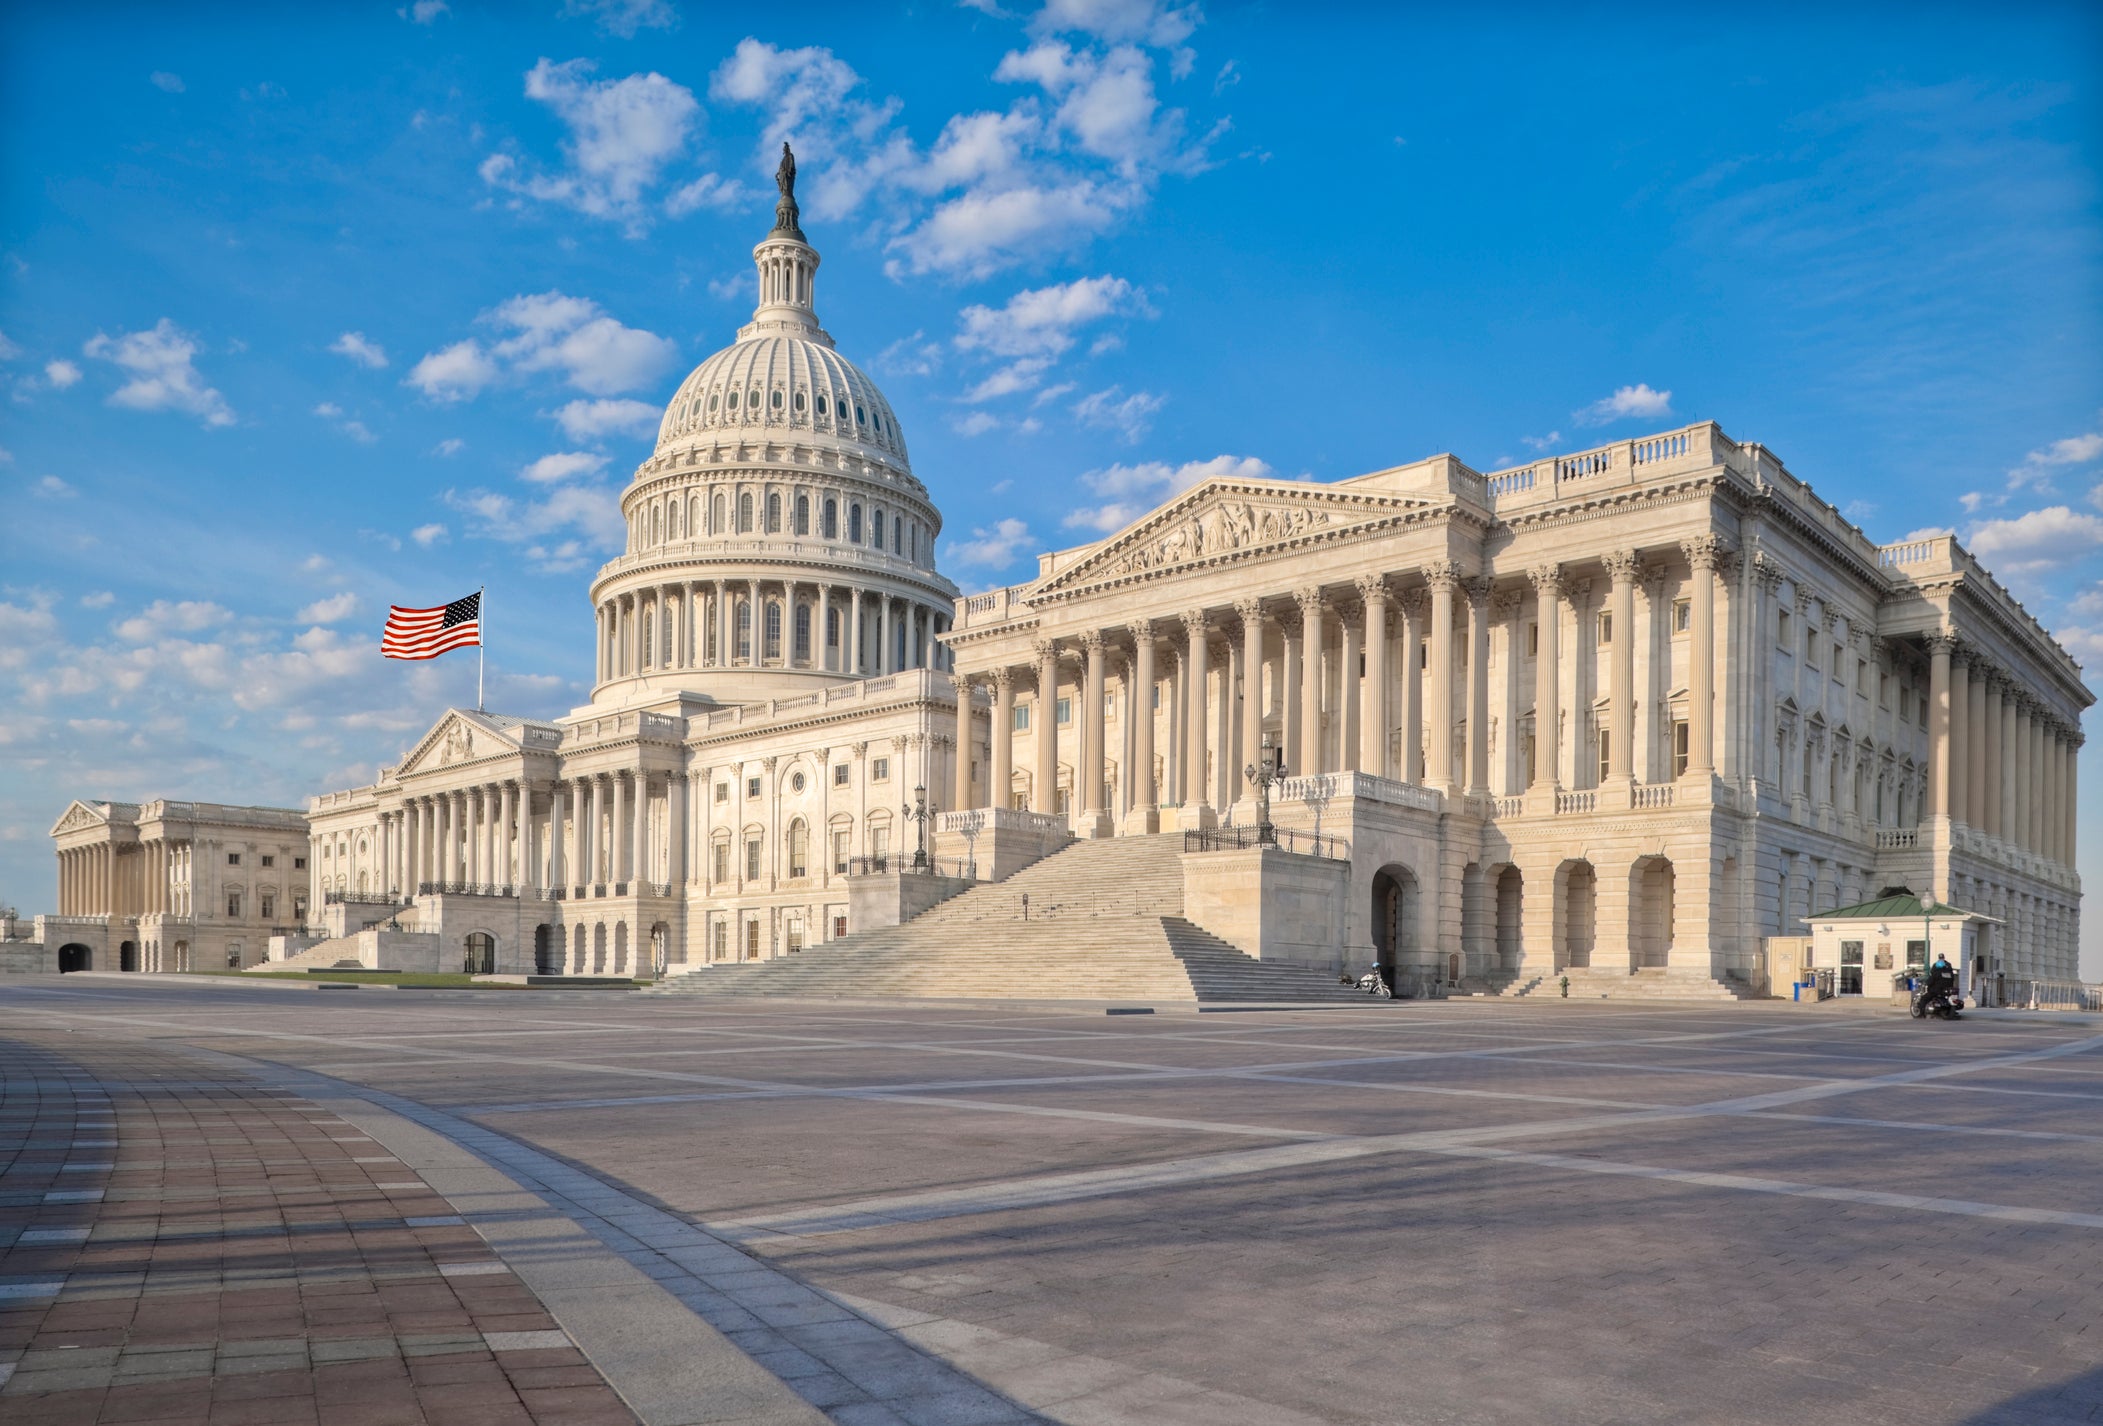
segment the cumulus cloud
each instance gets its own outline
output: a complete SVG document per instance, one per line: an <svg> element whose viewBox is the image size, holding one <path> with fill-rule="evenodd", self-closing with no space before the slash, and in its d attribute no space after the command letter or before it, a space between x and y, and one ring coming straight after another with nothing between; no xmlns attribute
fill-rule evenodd
<svg viewBox="0 0 2103 1426"><path fill-rule="evenodd" d="M1967 510L1976 510L1981 503L2003 504L2009 495L2028 490L2043 493L2053 490L2052 477L2059 470L2088 464L2103 456L2103 433L2087 433L2062 439L2027 453L2020 465L2008 471L2003 495L1996 500L1976 493L1965 496Z"/></svg>
<svg viewBox="0 0 2103 1426"><path fill-rule="evenodd" d="M1000 569L1009 565L1033 543L1028 525L1022 520L1010 517L999 520L990 527L973 529L970 539L945 542L942 555L946 562L957 567Z"/></svg>
<svg viewBox="0 0 2103 1426"><path fill-rule="evenodd" d="M65 390L78 383L82 378L82 372L78 365L68 359L56 359L47 363L44 368L45 379L52 388L58 390Z"/></svg>
<svg viewBox="0 0 2103 1426"><path fill-rule="evenodd" d="M362 421L352 418L339 406L331 402L321 402L313 410L313 414L327 420L339 430L361 443L370 443L377 439Z"/></svg>
<svg viewBox="0 0 2103 1426"><path fill-rule="evenodd" d="M81 596L79 602L82 607L92 609L107 608L114 604L116 596L113 591L103 590L88 593Z"/></svg>
<svg viewBox="0 0 2103 1426"><path fill-rule="evenodd" d="M398 15L414 24L426 26L432 25L439 17L450 13L450 7L446 0L415 0L410 6L398 11Z"/></svg>
<svg viewBox="0 0 2103 1426"><path fill-rule="evenodd" d="M592 396L607 396L641 387L656 379L677 356L676 343L641 329L627 327L588 300L553 291L514 297L478 317L478 323L508 334L485 345L480 338L467 338L424 356L404 379L434 401L452 402L470 399L508 374L552 373L571 386Z"/></svg>
<svg viewBox="0 0 2103 1426"><path fill-rule="evenodd" d="M225 623L232 617L231 611L211 601L179 601L155 600L138 614L117 623L112 628L120 637L135 642L149 642L171 633L198 633Z"/></svg>
<svg viewBox="0 0 2103 1426"><path fill-rule="evenodd" d="M1005 360L1005 364L973 386L965 399L981 401L1035 387L1055 362L1075 345L1080 329L1112 317L1154 315L1143 293L1122 278L1106 275L1017 292L998 308L976 303L961 310L954 344L959 350Z"/></svg>
<svg viewBox="0 0 2103 1426"><path fill-rule="evenodd" d="M432 454L445 458L450 458L466 448L467 443L463 439L455 437L450 437L442 440L433 448Z"/></svg>
<svg viewBox="0 0 2103 1426"><path fill-rule="evenodd" d="M1203 17L1199 4L1168 5L1160 0L1049 0L1030 24L1039 32L1081 32L1106 41L1142 41L1159 47L1177 46L1192 35Z"/></svg>
<svg viewBox="0 0 2103 1426"><path fill-rule="evenodd" d="M112 363L130 378L109 397L110 404L143 411L173 410L196 416L209 428L234 425L235 414L218 391L208 385L193 363L200 349L196 339L163 317L153 328L112 337L99 333L82 348L86 356Z"/></svg>
<svg viewBox="0 0 2103 1426"><path fill-rule="evenodd" d="M493 154L479 168L485 183L525 200L555 203L587 215L622 222L632 236L648 230L654 194L667 170L683 156L702 119L702 108L691 90L655 72L633 74L617 79L593 79L595 64L582 58L558 64L543 57L525 77L525 94L549 107L569 130L561 145L566 167L549 173L509 152ZM678 186L665 205L676 216L703 206L723 206L743 201L741 185L708 173Z"/></svg>
<svg viewBox="0 0 2103 1426"><path fill-rule="evenodd" d="M608 465L608 457L600 454L584 452L550 453L536 460L520 470L520 478L534 484L551 484L581 476L596 475Z"/></svg>
<svg viewBox="0 0 2103 1426"><path fill-rule="evenodd" d="M295 617L298 622L313 624L331 624L347 618L358 610L360 600L354 592L345 591L312 603L299 610Z"/></svg>
<svg viewBox="0 0 2103 1426"><path fill-rule="evenodd" d="M1201 170L1211 137L1188 143L1183 110L1163 110L1154 86L1154 58L1145 47L1196 22L1197 11L1146 7L1146 16L1080 5L1040 26L1030 47L1007 54L996 67L996 79L1025 89L1007 108L953 114L924 149L896 122L902 107L895 98L874 99L854 69L822 46L784 49L748 37L712 76L710 94L720 102L756 106L767 112L755 165L771 172L782 138L794 138L805 183L805 211L822 220L844 219L872 206L891 255L889 271L971 279L1078 247L1144 203L1162 174Z"/></svg>
<svg viewBox="0 0 2103 1426"><path fill-rule="evenodd" d="M1610 395L1572 414L1572 420L1580 425L1598 426L1629 418L1660 418L1671 414L1670 403L1672 392L1654 390L1644 383L1618 388Z"/></svg>
<svg viewBox="0 0 2103 1426"><path fill-rule="evenodd" d="M973 411L951 422L952 429L958 434L967 437L974 437L998 428L1001 424L998 418L985 411Z"/></svg>
<svg viewBox="0 0 2103 1426"><path fill-rule="evenodd" d="M32 488L34 492L47 498L70 498L77 493L71 485L56 475L46 474L37 481Z"/></svg>
<svg viewBox="0 0 2103 1426"><path fill-rule="evenodd" d="M410 532L410 538L421 547L428 548L447 539L450 535L447 526L442 523L434 522L419 526Z"/></svg>
<svg viewBox="0 0 2103 1426"><path fill-rule="evenodd" d="M1087 395L1074 405L1073 412L1085 425L1116 431L1128 442L1136 442L1150 429L1152 417L1165 405L1166 397L1140 390L1126 395L1121 386L1113 386Z"/></svg>
<svg viewBox="0 0 2103 1426"><path fill-rule="evenodd" d="M588 553L617 551L625 541L626 528L615 492L593 485L557 485L543 500L520 500L496 491L445 492L445 503L466 517L470 535L526 547L528 555L545 571L572 567ZM565 535L578 542L569 554L559 553Z"/></svg>
<svg viewBox="0 0 2103 1426"><path fill-rule="evenodd" d="M630 39L642 29L672 29L678 22L678 13L667 0L566 0L560 13L563 18L591 18L601 32Z"/></svg>
<svg viewBox="0 0 2103 1426"><path fill-rule="evenodd" d="M359 365L372 369L382 369L388 365L388 359L382 347L368 339L361 331L345 331L328 348L331 352L344 356Z"/></svg>
<svg viewBox="0 0 2103 1426"><path fill-rule="evenodd" d="M2014 518L1988 520L1972 527L1966 542L1972 553L1998 572L2014 575L2041 573L2103 551L2103 516L2077 512L2062 504L2033 511Z"/></svg>
<svg viewBox="0 0 2103 1426"><path fill-rule="evenodd" d="M1157 461L1113 465L1082 475L1081 482L1089 491L1106 498L1101 504L1079 508L1069 513L1062 523L1069 528L1087 528L1104 534L1120 529L1160 503L1190 489L1208 479L1263 480L1276 478L1273 468L1259 458L1224 455L1175 465Z"/></svg>
<svg viewBox="0 0 2103 1426"><path fill-rule="evenodd" d="M660 424L662 413L658 407L645 402L629 399L580 400L570 401L554 413L554 418L572 441L588 441L611 435L645 437L654 435Z"/></svg>

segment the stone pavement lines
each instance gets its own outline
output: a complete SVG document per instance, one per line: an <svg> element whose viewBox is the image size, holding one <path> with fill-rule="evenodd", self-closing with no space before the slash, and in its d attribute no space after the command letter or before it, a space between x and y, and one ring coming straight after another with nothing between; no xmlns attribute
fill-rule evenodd
<svg viewBox="0 0 2103 1426"><path fill-rule="evenodd" d="M546 1154L451 1114L366 1087L271 1065L266 1072L314 1097L329 1098L365 1121L372 1132L410 1158L409 1140L422 1130L492 1166L598 1240L809 1403L843 1426L1017 1426L1040 1418L801 1283L674 1215ZM547 1244L545 1229L506 1241L524 1216L501 1195L470 1188L450 1195L520 1271L530 1274ZM477 1199L493 1200L492 1211L477 1213Z"/></svg>
<svg viewBox="0 0 2103 1426"><path fill-rule="evenodd" d="M1063 1202L1381 1154L1416 1152L1662 1179L1749 1191L1820 1197L1924 1211L2103 1228L2103 1216L2054 1214L2044 1210L1906 1195L1881 1195L1737 1175L1714 1174L1485 1147L1498 1139L1549 1137L1695 1118L1745 1115L1862 1090L1943 1079L1979 1068L2009 1066L2092 1051L2103 1046L2103 1037L2092 1037L1983 1061L1922 1067L1865 1079L1816 1083L1786 1091L1701 1104L1545 1121L1374 1136L1331 1136L1318 1141L1187 1157L1158 1163L1035 1176L956 1189L926 1190L709 1223L710 1230L730 1242L760 1243Z"/></svg>
<svg viewBox="0 0 2103 1426"><path fill-rule="evenodd" d="M370 1423L411 1422L632 1422L635 1418L559 1333L546 1313L470 1232L411 1232L400 1218L359 1218L366 1204L390 1201L335 1146L367 1143L363 1136L293 1131L302 1126L344 1127L272 1089L226 1080L199 1084L194 1067L159 1049L69 1035L59 1047L0 1042L0 1127L17 1086L40 1079L84 1080L84 1073L55 1074L67 1056L91 1054L120 1112L115 1180L131 1180L134 1191L111 1194L89 1225L10 1231L50 1213L0 1212L0 1277L36 1270L55 1273L64 1287L36 1303L0 1303L0 1414L11 1423L117 1421ZM255 1169L257 1143L312 1145L299 1173L282 1174L274 1203L235 1210L151 1192L175 1163L179 1177L246 1175ZM132 1143L222 1147L225 1151L176 1160L130 1157ZM437 1271L443 1262L485 1260L498 1269L456 1286ZM440 1203L419 1180L416 1195Z"/></svg>

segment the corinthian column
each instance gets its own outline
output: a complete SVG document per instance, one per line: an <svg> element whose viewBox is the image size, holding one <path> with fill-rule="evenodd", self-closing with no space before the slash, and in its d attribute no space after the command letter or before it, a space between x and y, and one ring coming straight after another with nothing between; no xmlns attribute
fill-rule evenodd
<svg viewBox="0 0 2103 1426"><path fill-rule="evenodd" d="M1370 574L1356 581L1356 589L1365 609L1365 673L1362 687L1359 736L1359 770L1374 776L1388 776L1387 759L1389 718L1386 662L1388 593L1383 578Z"/></svg>
<svg viewBox="0 0 2103 1426"><path fill-rule="evenodd" d="M1208 773L1206 711L1208 667L1208 625L1203 609L1186 611L1181 617L1187 638L1186 677L1187 698L1183 776L1183 806L1179 821L1186 828L1204 828L1214 824L1214 813L1207 799Z"/></svg>
<svg viewBox="0 0 2103 1426"><path fill-rule="evenodd" d="M1323 772L1321 714L1322 677L1321 670L1326 631L1325 606L1318 589L1307 588L1296 592L1295 599L1301 614L1303 656L1301 661L1300 688L1299 746L1296 750L1297 765L1293 770L1297 775L1312 776Z"/></svg>
<svg viewBox="0 0 2103 1426"><path fill-rule="evenodd" d="M1038 656L1037 691L1034 709L1036 766L1032 789L1032 806L1034 811L1049 815L1056 813L1057 713L1058 648L1055 641L1039 641L1033 646Z"/></svg>
<svg viewBox="0 0 2103 1426"><path fill-rule="evenodd" d="M1534 777L1529 791L1549 797L1559 788L1560 683L1559 678L1559 617L1563 578L1559 563L1532 568L1528 573L1536 593L1536 632L1535 749ZM1552 804L1539 810L1552 810Z"/></svg>
<svg viewBox="0 0 2103 1426"><path fill-rule="evenodd" d="M1470 794L1486 795L1488 791L1488 724L1490 644L1489 639L1491 585L1487 579L1477 578L1468 581L1465 587L1469 606L1469 642L1467 663L1465 787Z"/></svg>
<svg viewBox="0 0 2103 1426"><path fill-rule="evenodd" d="M1641 565L1632 550L1609 553L1604 562L1610 578L1610 631L1611 635L1609 689L1611 727L1609 734L1609 782L1618 789L1632 788L1635 724L1634 643L1634 592Z"/></svg>
<svg viewBox="0 0 2103 1426"><path fill-rule="evenodd" d="M1014 711L1014 670L1003 665L992 672L994 696L992 716L990 763L986 799L987 806L1007 808L1012 790Z"/></svg>
<svg viewBox="0 0 2103 1426"><path fill-rule="evenodd" d="M1714 774L1715 601L1716 569L1725 549L1719 537L1708 535L1682 542L1682 548L1692 568L1692 588L1690 602L1689 745L1688 777L1706 779Z"/></svg>
<svg viewBox="0 0 2103 1426"><path fill-rule="evenodd" d="M1080 639L1085 658L1084 686L1082 692L1082 740L1077 795L1080 802L1079 835L1091 838L1107 837L1114 832L1112 817L1104 804L1104 765L1106 758L1106 729L1105 708L1106 680L1105 639L1099 630L1084 631Z"/></svg>
<svg viewBox="0 0 2103 1426"><path fill-rule="evenodd" d="M1260 599L1246 599L1236 603L1235 609L1242 622L1242 709L1240 751L1240 767L1230 780L1240 793L1236 800L1253 801L1256 789L1246 781L1245 772L1260 759L1260 741L1264 710L1263 695L1263 615Z"/></svg>
<svg viewBox="0 0 2103 1426"><path fill-rule="evenodd" d="M1950 676L1948 729L1949 771L1946 813L1953 822L1968 822L1972 812L1969 797L1969 722L1970 702L1969 651L1960 646L1953 653Z"/></svg>
<svg viewBox="0 0 2103 1426"><path fill-rule="evenodd" d="M1159 831L1159 793L1155 770L1155 711L1153 705L1156 682L1154 634L1151 623L1141 622L1129 626L1134 645L1134 672L1128 705L1133 728L1133 765L1128 776L1132 787L1132 808L1126 823L1127 834L1149 834Z"/></svg>
<svg viewBox="0 0 2103 1426"><path fill-rule="evenodd" d="M1939 633L1929 638L1930 666L1928 736L1929 744L1929 777L1927 813L1929 817L1948 817L1950 813L1951 754L1950 737L1951 670L1954 641L1944 634Z"/></svg>

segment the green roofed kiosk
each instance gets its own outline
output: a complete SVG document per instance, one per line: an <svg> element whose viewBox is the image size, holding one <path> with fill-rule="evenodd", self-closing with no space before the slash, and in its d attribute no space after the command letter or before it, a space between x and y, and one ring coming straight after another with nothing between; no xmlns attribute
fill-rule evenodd
<svg viewBox="0 0 2103 1426"><path fill-rule="evenodd" d="M1813 935L1806 968L1833 972L1837 994L1882 996L1893 988L1894 977L1924 968L1940 953L1958 970L1960 993L1973 1002L1998 1000L1993 983L1991 929L2002 924L1995 918L1922 897L1905 887L1887 887L1873 900L1814 913L1807 919Z"/></svg>

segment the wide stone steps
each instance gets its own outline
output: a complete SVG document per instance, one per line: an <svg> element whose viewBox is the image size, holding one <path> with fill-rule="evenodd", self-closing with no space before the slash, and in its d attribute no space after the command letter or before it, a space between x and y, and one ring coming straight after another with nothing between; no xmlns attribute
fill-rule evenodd
<svg viewBox="0 0 2103 1426"><path fill-rule="evenodd" d="M1615 968L1577 967L1538 977L1508 993L1544 999L1563 999L1560 981L1566 975L1570 980L1569 1000L1662 1001L1709 1001L1732 1002L1751 998L1749 991L1695 970L1673 968L1635 971Z"/></svg>
<svg viewBox="0 0 2103 1426"><path fill-rule="evenodd" d="M975 887L907 923L865 932L771 960L709 965L672 977L645 994L721 997L1130 999L1172 1002L1336 1002L1364 999L1321 972L1254 959L1182 918L1181 835L1078 842L1000 883Z"/></svg>
<svg viewBox="0 0 2103 1426"><path fill-rule="evenodd" d="M359 953L359 938L356 934L321 942L296 955L277 961L267 961L245 968L246 972L277 972L333 969L343 965L356 966L361 964Z"/></svg>

